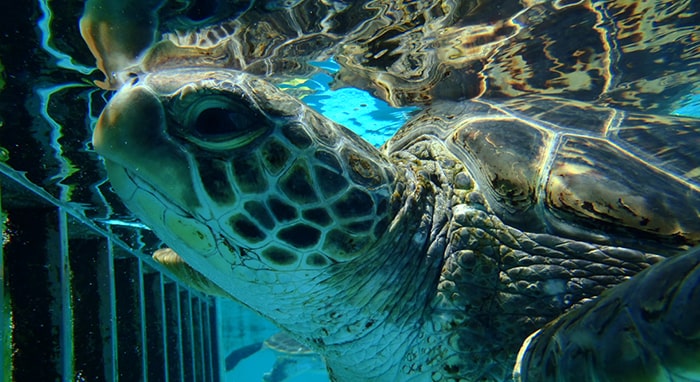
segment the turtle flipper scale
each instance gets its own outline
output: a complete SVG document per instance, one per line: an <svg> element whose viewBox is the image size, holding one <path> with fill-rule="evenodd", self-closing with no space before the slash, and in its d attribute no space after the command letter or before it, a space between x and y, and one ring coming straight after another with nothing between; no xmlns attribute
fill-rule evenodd
<svg viewBox="0 0 700 382"><path fill-rule="evenodd" d="M527 339L520 351L513 378L518 382L537 381L541 382L579 380L614 381L700 381L700 311L691 308L700 306L700 247L683 254L666 260L637 275L632 279L605 293L592 302L573 310L536 332Z"/></svg>

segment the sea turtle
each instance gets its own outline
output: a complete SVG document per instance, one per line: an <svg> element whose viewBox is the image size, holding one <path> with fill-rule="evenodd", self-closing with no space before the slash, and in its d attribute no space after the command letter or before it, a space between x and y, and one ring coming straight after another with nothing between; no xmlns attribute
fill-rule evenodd
<svg viewBox="0 0 700 382"><path fill-rule="evenodd" d="M325 366L319 354L299 342L285 332L277 332L263 341L242 347L231 352L225 359L226 371L233 370L237 365L241 361L264 349L269 349L275 353L275 361L270 371L263 375L263 382L283 382L309 375L309 373L314 372L323 373L325 370Z"/></svg>
<svg viewBox="0 0 700 382"><path fill-rule="evenodd" d="M506 379L523 338L547 322L661 259L657 256L608 244L618 242L630 247L658 248L698 243L698 188L696 180L660 167L690 165L700 136L697 120L636 115L561 99L527 97L494 103L483 100L436 105L415 117L380 151L259 78L241 72L195 68L150 73L123 87L110 101L95 130L94 145L105 159L113 187L131 210L210 281L287 330L324 356L336 380ZM674 161L641 160L662 147L648 147L655 143L675 146ZM582 121L592 122L598 131L573 128Z"/></svg>
<svg viewBox="0 0 700 382"><path fill-rule="evenodd" d="M694 79L697 42L660 38L680 35L661 17L657 28L623 39L627 32L651 25L631 8L625 13L600 13L591 30L605 35L609 56L585 60L608 64L599 81L562 71L560 81L538 77L536 65L519 74L495 70L499 60L534 33L551 54L557 28L545 18L527 17L535 26L517 24L512 44L487 45L485 73L468 66L455 83L441 78L425 107L379 150L282 91L240 61L226 60L224 45L187 51L156 43L140 63L111 78L123 83L100 116L93 138L94 148L103 156L113 187L129 208L183 258L199 276L271 320L324 357L333 381L393 381L510 380L517 357L516 378L543 381L583 370L602 380L698 380L700 352L697 294L698 250L658 263L665 257L680 253L700 242L700 122L694 119L644 114L643 110L663 110L676 102L663 90L655 103L649 83L631 61L634 46L658 59L658 50L690 58L686 63L654 63L649 73L663 73L671 89L680 89L675 75L683 70ZM350 76L354 84L386 85L385 99L411 99L427 82L398 81L392 68L376 71L365 61ZM586 16L600 4L609 11L625 1L521 4L520 16L549 7ZM579 66L577 59L597 50L587 39L568 36L569 63L558 55L546 56L545 70ZM409 22L384 35L384 43L417 41ZM690 2L675 6L666 1L682 24L698 18ZM440 55L416 65L439 71L452 62ZM364 29L386 24L382 17L363 21ZM478 82L454 88L471 73ZM621 33L610 35L602 25L616 25ZM473 88L481 89L475 94L442 90ZM650 271L616 287L653 264ZM270 81L285 77L272 70ZM433 13L424 11L425 26ZM585 330L592 321L599 330ZM224 56L203 55L216 51Z"/></svg>

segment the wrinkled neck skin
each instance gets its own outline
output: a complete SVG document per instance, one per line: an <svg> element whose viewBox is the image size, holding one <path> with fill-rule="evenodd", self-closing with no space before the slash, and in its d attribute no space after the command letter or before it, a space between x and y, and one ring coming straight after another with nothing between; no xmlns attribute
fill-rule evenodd
<svg viewBox="0 0 700 382"><path fill-rule="evenodd" d="M463 163L455 157L446 139L425 134L413 134L403 138L401 132L387 146L394 158L404 161L397 167L412 167L407 163L414 163L415 184L430 184L430 200L425 200L432 212L432 229L424 259L427 264L441 266L435 281L415 284L431 296L421 308L423 325L406 341L412 341L408 352L397 358L400 371L411 370L393 380L408 381L466 380L471 381L510 381L518 348L528 335L570 309L585 303L658 261L662 257L631 249L587 243L544 233L527 232L505 224L490 209L478 184Z"/></svg>
<svg viewBox="0 0 700 382"><path fill-rule="evenodd" d="M367 251L346 262L337 262L322 269L288 270L271 269L254 260L248 263L258 264L259 268L239 262L232 264L224 256L212 255L205 257L193 251L161 224L153 224L154 231L192 266L234 298L270 320L324 357L333 381L343 382L366 381L430 381L430 370L416 370L406 366L406 360L412 365L428 364L422 359L408 355L418 343L424 348L433 346L445 338L425 339L425 322L430 319L430 302L434 297L443 261L450 208L446 206L448 194L438 189L433 176L416 167L425 165L395 157L394 192L390 196L390 224L376 242L369 246ZM113 184L128 184L122 177L129 176L106 159ZM131 209L137 207L125 199Z"/></svg>
<svg viewBox="0 0 700 382"><path fill-rule="evenodd" d="M417 371L402 370L399 362L419 338L429 302L433 297L442 264L447 224L446 208L434 206L446 203L445 197L436 192L434 184L409 163L398 160L396 185L391 204L394 213L392 222L382 238L365 254L347 263L338 263L317 274L302 278L285 286L287 293L276 293L274 285L256 285L261 294L247 297L244 301L323 355L333 381L392 380L424 380ZM277 278L285 276L277 274L269 277Z"/></svg>
<svg viewBox="0 0 700 382"><path fill-rule="evenodd" d="M443 140L421 137L389 152L396 172L396 181L391 203L393 220L386 233L363 255L347 263L336 264L296 285L298 289L291 294L277 294L274 308L256 307L282 326L325 356L333 381L396 381L473 380L510 381L517 350L528 335L573 307L579 306L659 260L659 256L624 248L592 244L547 234L525 232L505 224L494 215L468 170L451 154Z"/></svg>

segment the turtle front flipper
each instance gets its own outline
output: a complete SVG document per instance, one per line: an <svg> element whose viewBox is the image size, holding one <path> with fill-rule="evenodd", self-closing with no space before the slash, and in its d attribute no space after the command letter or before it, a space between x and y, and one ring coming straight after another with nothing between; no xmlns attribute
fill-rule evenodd
<svg viewBox="0 0 700 382"><path fill-rule="evenodd" d="M592 381L700 381L700 278L700 247L689 252L669 259L650 268L593 301L569 312L533 334L525 342L520 351L514 372L514 379L521 382L534 381L538 382L583 380Z"/></svg>
<svg viewBox="0 0 700 382"><path fill-rule="evenodd" d="M203 293L219 297L234 299L232 296L208 279L202 274L191 267L175 252L169 248L163 248L155 251L152 257L155 261L159 263L169 270L179 281L185 285Z"/></svg>

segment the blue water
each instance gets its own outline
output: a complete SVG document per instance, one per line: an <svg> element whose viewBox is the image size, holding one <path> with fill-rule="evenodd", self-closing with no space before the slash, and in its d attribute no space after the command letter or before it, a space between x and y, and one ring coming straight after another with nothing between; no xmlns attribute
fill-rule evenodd
<svg viewBox="0 0 700 382"><path fill-rule="evenodd" d="M222 352L221 357L225 358L230 352L248 345L260 343L279 331L273 324L242 307L233 301L220 299L218 305L221 316L220 339ZM231 370L225 373L223 382L252 382L263 381L264 375L272 370L277 356L271 349L263 348L242 360ZM301 366L299 373L285 380L285 382L329 382L329 378L323 366L318 362L309 361L302 356L298 359Z"/></svg>
<svg viewBox="0 0 700 382"><path fill-rule="evenodd" d="M369 92L354 88L343 88L335 90L331 88L332 77L328 75L338 71L339 67L333 60L326 62L320 62L314 64L330 74L321 73L293 84L282 84L280 88L294 92L307 104L328 118L350 129L378 148L391 137L410 117L417 108L413 107L391 107L385 102L372 96Z"/></svg>
<svg viewBox="0 0 700 382"><path fill-rule="evenodd" d="M696 95L691 97L689 101L683 106L675 111L673 114L684 116L693 117L700 117L700 95Z"/></svg>

